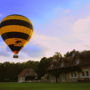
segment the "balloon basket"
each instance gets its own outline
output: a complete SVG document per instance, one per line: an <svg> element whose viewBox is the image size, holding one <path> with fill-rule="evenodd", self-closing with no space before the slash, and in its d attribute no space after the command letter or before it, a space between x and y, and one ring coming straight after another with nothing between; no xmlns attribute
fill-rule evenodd
<svg viewBox="0 0 90 90"><path fill-rule="evenodd" d="M13 58L18 58L18 55L14 54L16 55L13 55Z"/></svg>

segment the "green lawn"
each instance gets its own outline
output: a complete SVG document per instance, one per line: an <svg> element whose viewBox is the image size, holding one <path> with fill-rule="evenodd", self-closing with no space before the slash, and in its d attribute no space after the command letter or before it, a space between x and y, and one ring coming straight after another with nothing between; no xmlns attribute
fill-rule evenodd
<svg viewBox="0 0 90 90"><path fill-rule="evenodd" d="M0 83L0 90L90 90L90 83L57 83L59 84L53 83Z"/></svg>

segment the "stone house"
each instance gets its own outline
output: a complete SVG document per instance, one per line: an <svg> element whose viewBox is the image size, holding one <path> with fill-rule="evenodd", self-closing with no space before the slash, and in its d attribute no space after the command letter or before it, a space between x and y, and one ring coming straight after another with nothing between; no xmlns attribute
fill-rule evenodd
<svg viewBox="0 0 90 90"><path fill-rule="evenodd" d="M58 71L59 72L59 76L57 78L58 82L84 82L82 81L86 82L90 81L90 55L81 55L83 54L79 55L79 57L73 56L75 55L65 58L64 58L60 61L59 62L56 66L55 65L54 67L55 63L52 63L49 68L48 71L49 79L47 79L51 82L56 82L56 77L50 73L53 72Z"/></svg>
<svg viewBox="0 0 90 90"><path fill-rule="evenodd" d="M31 69L25 69L21 72L19 73L18 78L18 82L31 82L36 79L37 79L37 75L35 71L34 70L30 68Z"/></svg>

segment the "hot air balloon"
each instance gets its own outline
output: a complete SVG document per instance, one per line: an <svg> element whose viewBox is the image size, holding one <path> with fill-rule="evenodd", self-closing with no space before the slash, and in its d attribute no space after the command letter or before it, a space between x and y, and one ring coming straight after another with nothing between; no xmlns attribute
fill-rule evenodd
<svg viewBox="0 0 90 90"><path fill-rule="evenodd" d="M14 14L15 15L10 15L6 17L1 21L0 26L0 34L5 43L7 44L14 54L13 58L14 56L14 58L18 58L18 54L21 49L25 46L27 42L31 39L33 31L33 26L31 21L27 18L25 16Z"/></svg>

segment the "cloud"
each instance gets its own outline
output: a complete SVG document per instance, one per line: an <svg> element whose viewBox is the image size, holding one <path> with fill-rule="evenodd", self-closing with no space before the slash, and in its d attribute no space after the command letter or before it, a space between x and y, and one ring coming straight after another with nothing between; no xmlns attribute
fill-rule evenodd
<svg viewBox="0 0 90 90"><path fill-rule="evenodd" d="M69 14L72 12L71 10L67 9L68 10L64 10L64 13Z"/></svg>
<svg viewBox="0 0 90 90"><path fill-rule="evenodd" d="M85 17L87 18L83 18L76 21L73 26L73 35L78 39L82 41L83 41L84 45L87 46L87 45L90 46L90 39L89 41L90 33L90 17ZM90 50L90 47L88 47L89 48Z"/></svg>
<svg viewBox="0 0 90 90"><path fill-rule="evenodd" d="M2 56L9 57L11 53L11 52L8 46L3 42L1 42L0 47L0 56Z"/></svg>
<svg viewBox="0 0 90 90"><path fill-rule="evenodd" d="M66 9L66 10L59 8L61 9L56 9L55 12L56 13L58 12L58 16L57 14L54 15L57 15L53 18L51 19L50 17L50 21L49 21L45 24L44 25L41 29L43 32L39 33L41 34L36 35L36 39L38 39L32 43L42 46L46 49L46 54L44 55L49 56L50 56L54 54L56 51L60 51L63 55L64 54L68 51L71 51L73 49L79 50L80 51L88 49L90 49L89 35L90 31L89 29L90 19L90 12L88 12L89 8L88 10L86 6L83 8L85 9L81 8L80 10L73 12L75 11L70 11ZM60 14L60 13L63 14L59 11L62 10L64 10L62 11L68 13L68 16L63 15L62 17ZM83 13L84 11L88 13L87 14Z"/></svg>
<svg viewBox="0 0 90 90"><path fill-rule="evenodd" d="M90 26L90 17L86 17L88 18L83 18L76 21L73 26L73 30L75 34L75 36L79 38L80 39L87 40L85 39L89 36L87 35L90 35L89 31L90 33L90 28L89 30Z"/></svg>
<svg viewBox="0 0 90 90"><path fill-rule="evenodd" d="M64 40L59 38L60 37L55 37L41 34L35 33L33 37L32 44L33 45L35 45L43 48L43 50L44 54L40 56L48 56L48 57L53 55L54 53L58 51L59 52L65 53L63 52L67 51L65 50L69 48L66 46L69 46L69 44L67 44ZM62 50L62 48L63 48L63 49Z"/></svg>
<svg viewBox="0 0 90 90"><path fill-rule="evenodd" d="M41 46L37 45L33 45L29 43L28 45L23 48L20 52L20 54L24 55L24 57L28 58L27 57L37 58L43 55L44 55L44 48ZM23 53L24 54L22 54L22 53Z"/></svg>

